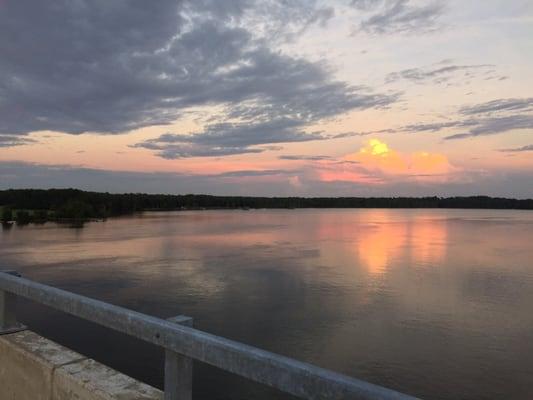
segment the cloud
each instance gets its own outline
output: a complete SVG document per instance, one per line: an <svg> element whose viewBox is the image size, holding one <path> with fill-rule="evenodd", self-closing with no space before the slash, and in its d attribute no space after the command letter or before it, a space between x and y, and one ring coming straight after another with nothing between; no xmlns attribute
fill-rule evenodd
<svg viewBox="0 0 533 400"><path fill-rule="evenodd" d="M277 169L275 170L246 170L232 171L213 175L211 176L220 178L251 177L261 177L268 176L285 175L289 174L294 176L295 171L291 170L283 170Z"/></svg>
<svg viewBox="0 0 533 400"><path fill-rule="evenodd" d="M359 136L364 136L372 134L385 134L408 133L435 132L439 132L442 130L452 128L461 128L475 126L479 125L479 121L474 119L470 119L466 120L457 120L440 122L436 122L409 124L395 128L391 128L374 131L369 131L356 134Z"/></svg>
<svg viewBox="0 0 533 400"><path fill-rule="evenodd" d="M30 144L37 143L35 140L28 138L24 138L16 136L10 135L0 135L0 148L5 147L10 147Z"/></svg>
<svg viewBox="0 0 533 400"><path fill-rule="evenodd" d="M336 161L327 161L314 166L317 172L318 179L324 182L346 182L385 185L395 182L399 179L403 181L412 179L420 181L446 181L449 175L457 170L449 162L446 155L422 151L410 153L402 153L391 148L384 142L378 139L370 139L357 152L349 154Z"/></svg>
<svg viewBox="0 0 533 400"><path fill-rule="evenodd" d="M72 133L88 131L104 131L115 132L169 120L168 111L158 105L161 101L161 81L149 74L150 63L154 73L161 72L161 57L154 56L154 50L162 47L179 31L182 24L178 15L178 1L162 0L154 7L152 2L118 0L112 4L101 0L72 2L67 0L51 3L22 0L5 2L0 13L0 51L3 55L0 61L0 132L17 134L40 130L54 130Z"/></svg>
<svg viewBox="0 0 533 400"><path fill-rule="evenodd" d="M498 150L501 152L512 152L510 153L517 152L526 152L533 151L533 145L527 145L520 147L516 148L512 148L502 149Z"/></svg>
<svg viewBox="0 0 533 400"><path fill-rule="evenodd" d="M460 109L460 114L467 115L488 114L512 111L512 112L521 111L519 112L533 110L533 98L509 98L507 99L499 99L491 101L470 106L465 106Z"/></svg>
<svg viewBox="0 0 533 400"><path fill-rule="evenodd" d="M486 195L523 198L533 197L533 174L529 171L483 171L467 173L463 171L453 179L441 179L437 176L429 177L404 176L400 175L389 176L375 172L371 176L365 168L347 164L345 169L337 165L323 166L321 170L291 170L235 171L231 174L238 176L199 175L158 172L136 172L103 170L64 165L50 165L0 161L0 189L17 188L65 188L70 187L95 191L108 191L114 193L137 192L178 194L199 193L226 195L281 196L323 196L325 192L330 196L427 196ZM331 168L331 180L326 180L326 168ZM361 180L355 176L359 173ZM242 179L246 179L244 185Z"/></svg>
<svg viewBox="0 0 533 400"><path fill-rule="evenodd" d="M158 156L169 159L197 157L225 156L229 155L262 152L270 148L259 148L254 146L275 143L298 142L322 139L322 135L318 133L307 133L298 130L300 122L292 120L274 120L267 122L254 124L234 123L221 123L209 125L203 133L191 134L164 134L154 139L150 139L136 144L132 147L139 147L157 151Z"/></svg>
<svg viewBox="0 0 533 400"><path fill-rule="evenodd" d="M23 134L42 129L77 134L85 132L120 133L147 126L171 124L190 108L217 105L226 108L216 123L232 124L239 131L242 124L260 128L269 118L295 126L294 121L300 126L354 109L380 106L396 101L392 96L369 93L368 88L354 86L334 80L329 69L324 65L285 55L270 48L268 39L273 32L296 32L306 26L325 23L333 11L319 6L315 2L271 0L265 2L242 0L228 2L163 0L155 2L118 0L111 3L103 0L60 1L52 3L22 0L5 3L0 14L0 119L0 133ZM203 149L170 149L165 154L202 154L211 152L204 145ZM212 151L219 154L235 153L238 149ZM213 129L207 126L205 134L209 136Z"/></svg>
<svg viewBox="0 0 533 400"><path fill-rule="evenodd" d="M302 77L302 87L296 87L288 82L276 91L276 95L281 96L280 104L258 105L245 102L232 108L227 115L231 122L219 122L206 125L202 132L190 134L167 134L135 144L133 147L155 150L157 155L167 159L222 156L250 153L259 153L271 148L255 146L273 144L301 142L333 138L321 132L309 132L304 129L307 125L352 109L365 109L373 107L382 107L394 101L398 95L388 95L358 94L336 83L324 85L320 79L314 80L317 76L312 72L308 77ZM271 89L277 84L275 78L269 83L263 83ZM260 79L258 74L253 85L262 85L258 81L266 78L264 73ZM295 70L293 77L301 73ZM291 88L290 93L286 89Z"/></svg>
<svg viewBox="0 0 533 400"><path fill-rule="evenodd" d="M317 0L293 0L289 2L281 0L235 0L229 1L207 0L184 1L183 7L186 14L190 14L203 19L214 19L242 27L253 26L253 36L262 39L267 39L272 42L291 40L313 25L325 26L334 15L335 11L333 7L321 6Z"/></svg>
<svg viewBox="0 0 533 400"><path fill-rule="evenodd" d="M437 132L443 129L450 128L465 127L474 126L478 124L478 122L474 120L461 120L457 121L451 121L431 123L423 123L406 125L398 130L405 132L424 132L428 131L433 132Z"/></svg>
<svg viewBox="0 0 533 400"><path fill-rule="evenodd" d="M447 136L443 139L449 140L460 139L472 137L499 134L515 130L529 130L533 129L533 115L527 113L533 110L533 98L513 98L511 99L498 99L483 103L460 107L458 111L459 115L457 119L438 122L421 123L405 125L397 128L392 128L374 132L367 132L361 133L361 135L374 133L409 133L432 132L439 132L446 129L466 129L466 132L462 132ZM526 112L522 114L514 114L517 111Z"/></svg>
<svg viewBox="0 0 533 400"><path fill-rule="evenodd" d="M436 67L412 68L390 73L386 76L385 80L387 83L391 83L402 80L407 80L419 84L430 82L437 84L449 83L452 79L456 80L460 78L470 79L478 74L485 74L488 72L493 72L494 65L488 64L478 64L476 65L448 65Z"/></svg>
<svg viewBox="0 0 533 400"><path fill-rule="evenodd" d="M467 132L450 135L445 137L446 140L461 139L472 137L498 134L507 132L513 130L524 130L533 129L533 115L526 115L518 114L499 117L489 117L460 119L453 121L413 124L407 125L394 129L383 130L382 133L409 133L432 132L438 132L445 129L469 128Z"/></svg>
<svg viewBox="0 0 533 400"><path fill-rule="evenodd" d="M180 173L123 171L106 170L69 165L52 165L12 161L0 161L0 190L12 188L66 188L70 187L93 191L106 191L114 193L134 192L175 194L198 193L203 193L225 195L271 195L275 193L282 195L293 189L292 183L296 172L291 170L235 171L218 174L204 175ZM246 185L242 185L242 179L246 179ZM278 179L268 179L276 175Z"/></svg>
<svg viewBox="0 0 533 400"><path fill-rule="evenodd" d="M466 133L455 134L445 137L446 140L462 139L472 137L491 135L498 134L514 130L528 130L533 129L533 115L511 115L511 116L488 118L477 121L477 125Z"/></svg>
<svg viewBox="0 0 533 400"><path fill-rule="evenodd" d="M438 20L445 10L443 1L430 1L420 5L413 1L409 0L352 0L351 5L355 8L362 11L371 11L372 15L362 21L356 30L374 34L391 34L423 32L432 31L438 28Z"/></svg>
<svg viewBox="0 0 533 400"><path fill-rule="evenodd" d="M351 154L345 157L346 160L359 161L366 169L377 169L387 174L391 174L396 175L400 174L417 175L439 175L446 174L452 170L452 168L445 155L422 151L409 154L404 154L392 149L384 142L377 139L371 139L357 153Z"/></svg>
<svg viewBox="0 0 533 400"><path fill-rule="evenodd" d="M331 160L332 158L331 156L319 155L282 155L278 157L278 159L283 160L305 161L314 161Z"/></svg>

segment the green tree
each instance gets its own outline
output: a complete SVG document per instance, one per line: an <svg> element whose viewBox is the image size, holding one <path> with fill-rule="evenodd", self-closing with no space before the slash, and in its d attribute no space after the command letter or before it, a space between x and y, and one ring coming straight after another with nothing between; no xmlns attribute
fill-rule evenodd
<svg viewBox="0 0 533 400"><path fill-rule="evenodd" d="M83 201L76 199L71 199L66 202L58 211L58 217L65 218L81 220L89 218L94 217L93 207L89 204Z"/></svg>
<svg viewBox="0 0 533 400"><path fill-rule="evenodd" d="M20 210L16 212L16 218L17 224L28 224L30 221L31 223L31 216L28 211Z"/></svg>
<svg viewBox="0 0 533 400"><path fill-rule="evenodd" d="M2 212L2 216L1 220L4 222L8 222L12 220L13 218L13 213L10 207L3 207Z"/></svg>

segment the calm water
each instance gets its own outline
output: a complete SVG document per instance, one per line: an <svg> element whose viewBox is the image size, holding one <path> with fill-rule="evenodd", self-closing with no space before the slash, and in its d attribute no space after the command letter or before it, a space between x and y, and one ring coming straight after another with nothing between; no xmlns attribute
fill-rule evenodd
<svg viewBox="0 0 533 400"><path fill-rule="evenodd" d="M198 328L429 399L533 399L533 211L427 210L279 210L154 213L87 224L81 230L52 224L15 227L0 232L0 268L14 268L32 279L164 318L181 314L192 316ZM22 316L31 328L129 374L157 386L162 386L162 354L157 348L39 306L22 303ZM195 367L195 399L239 399L288 398L278 393L197 363Z"/></svg>

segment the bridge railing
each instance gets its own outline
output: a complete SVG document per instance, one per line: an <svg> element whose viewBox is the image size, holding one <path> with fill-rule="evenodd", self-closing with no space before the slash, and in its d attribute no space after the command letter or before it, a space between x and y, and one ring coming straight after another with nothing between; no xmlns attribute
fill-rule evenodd
<svg viewBox="0 0 533 400"><path fill-rule="evenodd" d="M15 332L26 328L17 321L15 308L17 296L25 298L75 316L154 344L165 349L165 400L187 400L192 398L192 361L197 360L304 399L320 400L324 399L345 400L415 400L415 398L392 390L315 366L198 330L192 327L192 319L181 316L166 320L151 316L42 284L23 278L11 271L0 272L0 334Z"/></svg>

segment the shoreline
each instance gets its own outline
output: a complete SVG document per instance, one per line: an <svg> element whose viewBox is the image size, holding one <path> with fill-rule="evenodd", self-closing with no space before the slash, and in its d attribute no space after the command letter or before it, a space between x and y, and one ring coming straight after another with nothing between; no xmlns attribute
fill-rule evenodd
<svg viewBox="0 0 533 400"><path fill-rule="evenodd" d="M454 207L254 207L192 207L188 208L176 208L146 209L133 212L102 217L76 218L51 218L35 220L16 221L18 220L1 221L0 223L4 229L14 226L23 226L31 224L40 225L47 223L56 223L62 225L81 226L86 223L95 222L104 222L109 219L127 217L133 216L147 212L157 213L172 212L203 211L247 211L270 210L459 210L514 211L533 211L533 209L507 208Z"/></svg>

